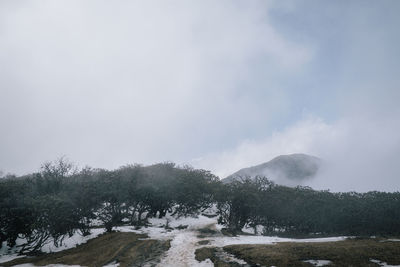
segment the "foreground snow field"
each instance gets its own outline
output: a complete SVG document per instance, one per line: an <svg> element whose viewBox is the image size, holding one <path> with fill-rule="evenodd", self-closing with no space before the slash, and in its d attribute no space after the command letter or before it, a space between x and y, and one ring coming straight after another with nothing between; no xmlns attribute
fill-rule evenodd
<svg viewBox="0 0 400 267"><path fill-rule="evenodd" d="M56 247L51 240L44 245L41 250L43 252L48 253L61 251L67 249L73 248L80 244L86 243L89 240L95 238L106 231L104 228L95 228L91 230L91 234L87 236L83 236L76 232L72 237L66 237L63 242L63 245ZM1 250L0 248L0 263L9 261L24 256L19 256L17 246L22 244L26 241L20 238L16 240L17 245L11 249L7 246L6 242L4 242ZM53 266L59 266L58 264Z"/></svg>
<svg viewBox="0 0 400 267"><path fill-rule="evenodd" d="M195 252L198 248L210 246L217 247L222 247L227 245L242 244L272 244L280 242L327 242L344 240L347 237L314 238L312 239L295 239L264 236L241 235L234 237L229 237L218 233L223 227L217 224L217 219L204 216L179 218L177 219L168 215L162 219L150 219L149 221L151 226L142 228L136 231L132 226L115 227L114 230L122 232L126 232L143 233L148 235L150 239L154 239L171 240L171 248L165 253L158 266L172 266L176 267L191 266L214 266L210 259L199 263L195 258ZM77 234L65 239L62 246L56 247L51 243L46 244L42 249L43 252L54 252L72 248L89 240L96 237L105 232L104 228L94 228L89 236L83 237ZM11 260L17 256L16 248L11 248L9 251L5 245L0 252L0 263ZM216 235L206 236L199 235L199 229L208 229L217 233ZM243 263L243 261L236 259L231 255L225 255L231 259ZM25 267L34 266L29 264L19 265ZM50 265L48 266L60 267L64 265ZM108 266L119 266L116 263ZM19 245L24 240L18 240Z"/></svg>

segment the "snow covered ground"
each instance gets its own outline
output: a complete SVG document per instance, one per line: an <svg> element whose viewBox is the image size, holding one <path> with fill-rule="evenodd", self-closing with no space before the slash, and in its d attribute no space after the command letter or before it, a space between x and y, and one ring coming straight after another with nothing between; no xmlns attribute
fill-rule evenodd
<svg viewBox="0 0 400 267"><path fill-rule="evenodd" d="M228 237L226 236L215 238L213 242L213 246L219 246L221 247L229 245L252 244L274 244L280 242L328 242L341 241L346 239L346 237L336 237L322 238L302 239L298 239L284 238L268 236L246 236L240 235L235 237Z"/></svg>
<svg viewBox="0 0 400 267"><path fill-rule="evenodd" d="M380 260L371 259L370 261L379 265L379 266L386 267L400 267L400 265L389 265L385 262L380 261Z"/></svg>
<svg viewBox="0 0 400 267"><path fill-rule="evenodd" d="M222 225L217 225L217 219L204 216L200 216L197 218L188 217L175 219L169 216L165 218L161 219L151 219L150 222L153 226L136 230L131 227L120 227L116 228L117 231L126 232L146 233L152 239L171 239L171 246L158 266L174 266L178 267L195 266L193 267L213 266L213 264L209 259L200 263L195 260L195 252L198 248L210 246L222 247L227 245L244 244L274 244L280 242L328 242L344 240L346 237L313 238L311 239L298 239L284 238L265 236L257 236L241 235L234 237L223 236L222 234L208 237L199 237L198 229L207 228L217 230L222 230ZM178 229L168 230L163 227L168 223L169 227L174 228L181 226L187 226L187 228L179 230ZM203 240L208 240L209 244L203 245L198 243Z"/></svg>
<svg viewBox="0 0 400 267"><path fill-rule="evenodd" d="M50 242L43 246L41 250L46 253L55 252L61 251L66 249L73 248L80 244L85 243L89 240L94 238L105 232L105 228L93 228L95 229L91 229L91 234L87 236L83 236L81 235L77 232L71 237L65 238L65 239L62 246L58 246L58 247L54 246L53 242Z"/></svg>
<svg viewBox="0 0 400 267"><path fill-rule="evenodd" d="M61 251L66 249L73 248L80 244L85 243L89 240L94 238L105 232L105 228L95 228L91 230L91 234L85 237L76 232L72 237L68 237L64 239L62 246L56 247L51 239L42 247L41 251L46 253L55 252ZM3 246L0 250L0 263L10 261L17 258L24 256L18 256L18 250L17 246L18 246L26 242L25 239L19 238L16 241L16 246L12 247L13 248L8 247L6 242L3 242ZM59 267L61 265L51 265ZM27 264L23 266L28 266Z"/></svg>
<svg viewBox="0 0 400 267"><path fill-rule="evenodd" d="M315 266L320 267L318 266L323 266L331 264L332 262L328 260L306 260L303 262L307 262L314 265Z"/></svg>
<svg viewBox="0 0 400 267"><path fill-rule="evenodd" d="M345 239L345 237L317 238L309 239L295 239L264 236L258 236L242 235L234 237L223 236L222 234L218 234L210 236L200 236L197 230L205 228L214 230L218 233L223 227L217 224L217 219L204 216L198 216L197 218L189 217L174 218L168 215L165 218L159 219L154 218L149 220L151 226L147 227L143 227L139 230L135 230L132 226L115 227L114 230L122 232L128 232L143 233L148 235L150 239L171 240L171 248L167 251L158 266L172 267L197 266L202 267L214 265L209 259L200 263L195 260L195 251L199 248L207 246L211 246L222 247L227 245L242 244L272 244L280 242L321 242L340 241ZM77 233L73 236L64 240L64 244L59 247L55 247L51 242L45 245L42 249L43 252L55 252L74 247L100 235L105 232L105 229L99 228L94 228L89 236L83 237ZM9 261L18 256L15 248L8 249L8 247L4 246L0 253L0 262ZM199 244L199 241L204 241L208 240L207 244ZM21 267L30 267L34 265L26 264ZM64 265L50 265L48 266L61 267ZM119 265L116 263L111 266L115 267ZM24 240L17 240L18 244Z"/></svg>
<svg viewBox="0 0 400 267"><path fill-rule="evenodd" d="M171 248L167 251L166 255L162 260L158 266L214 266L210 260L205 261L200 263L195 260L194 255L195 251L198 247L197 242L200 240L196 237L197 233L190 231L184 231L179 233L175 236L171 242Z"/></svg>

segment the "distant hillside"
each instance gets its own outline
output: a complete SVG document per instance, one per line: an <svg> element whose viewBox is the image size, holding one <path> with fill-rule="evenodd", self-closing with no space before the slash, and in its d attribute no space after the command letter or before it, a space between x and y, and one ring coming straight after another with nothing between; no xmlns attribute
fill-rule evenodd
<svg viewBox="0 0 400 267"><path fill-rule="evenodd" d="M315 176L321 164L321 159L317 158L317 157L304 154L292 154L290 155L281 155L265 163L251 167L244 168L236 172L222 180L224 183L228 183L234 180L246 177L254 178L257 176L264 176L273 181L279 184L291 186L301 185L306 180Z"/></svg>

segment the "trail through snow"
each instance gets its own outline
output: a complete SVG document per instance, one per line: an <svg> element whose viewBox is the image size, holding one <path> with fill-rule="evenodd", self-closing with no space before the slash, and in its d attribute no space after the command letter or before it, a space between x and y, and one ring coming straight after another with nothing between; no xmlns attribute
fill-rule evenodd
<svg viewBox="0 0 400 267"><path fill-rule="evenodd" d="M158 266L178 266L176 267L183 266L200 266L204 267L213 266L215 265L208 259L200 263L195 260L194 254L196 249L200 247L196 243L200 240L195 236L198 234L191 230L178 233L171 242L171 248L167 252L165 257L161 260Z"/></svg>
<svg viewBox="0 0 400 267"><path fill-rule="evenodd" d="M139 231L123 227L116 229L120 231L131 231L145 233L152 239L171 239L171 248L165 254L157 266L164 267L206 267L215 265L208 259L199 263L195 258L195 252L198 248L205 247L222 247L227 245L242 244L273 244L279 242L320 242L341 241L347 237L314 238L312 239L295 239L264 236L254 236L244 235L233 237L224 236L218 232L223 227L217 224L217 219L204 216L200 216L197 218L191 218L191 217L175 219L167 217L167 219L150 219L152 227L143 228ZM202 237L198 230L205 228L216 231L217 235ZM161 227L166 225L168 220L169 227L174 228L181 226L187 226L187 229L181 229L167 230ZM236 258L231 255L226 255L231 260L246 264L241 260ZM209 243L201 245L199 241L209 240Z"/></svg>
<svg viewBox="0 0 400 267"><path fill-rule="evenodd" d="M129 232L144 233L148 235L150 239L171 240L171 247L165 254L157 266L164 267L184 267L188 266L199 267L203 267L214 266L214 264L208 259L202 262L195 260L195 250L205 245L199 245L198 242L206 238L198 238L199 233L198 230L204 228L214 229L217 230L216 219L209 218L205 216L199 216L198 218L188 217L175 219L167 215L167 219L150 219L151 227L145 227L135 231L132 227L117 227L115 230L123 232ZM188 227L185 229L178 230L175 228L181 226ZM168 226L175 229L164 229L168 221Z"/></svg>
<svg viewBox="0 0 400 267"><path fill-rule="evenodd" d="M200 263L195 258L195 250L202 246L197 243L204 238L198 238L199 233L198 230L203 228L216 229L216 219L209 218L204 216L200 216L197 218L191 218L191 217L176 219L167 218L171 227L187 226L187 229L178 230L174 230L170 232L164 233L164 238L172 239L171 244L171 248L166 252L165 256L157 266L174 266L178 267L195 266L203 267L214 266L212 262L208 259ZM155 232L154 229L149 229L147 232L150 238L160 239L160 234ZM152 220L152 225L157 224L157 221Z"/></svg>
<svg viewBox="0 0 400 267"><path fill-rule="evenodd" d="M223 236L220 232L222 226L217 224L217 219L200 215L196 218L191 217L175 218L167 215L164 219L149 219L151 227L144 227L139 230L135 230L132 226L115 227L114 230L124 232L128 232L143 233L148 235L150 239L167 240L171 240L171 247L162 257L157 265L161 267L203 267L214 266L210 259L200 262L195 259L195 252L198 248L205 247L223 247L227 245L242 244L273 244L279 242L318 242L341 241L347 237L316 238L312 239L295 239L266 236L243 235L234 237ZM64 245L57 248L46 245L43 249L44 252L58 251L76 246L77 244L84 243L88 240L95 237L104 232L104 229L98 228L93 230L92 234L87 237L75 236L66 239ZM7 251L4 246L0 254L0 262L10 260L14 257L17 257L16 251L12 250ZM230 261L235 261L245 266L245 262L230 255L220 255ZM205 229L214 230L215 234L205 235L201 235L200 229ZM206 239L209 243L199 243L199 241L205 241ZM50 265L54 267L59 265Z"/></svg>

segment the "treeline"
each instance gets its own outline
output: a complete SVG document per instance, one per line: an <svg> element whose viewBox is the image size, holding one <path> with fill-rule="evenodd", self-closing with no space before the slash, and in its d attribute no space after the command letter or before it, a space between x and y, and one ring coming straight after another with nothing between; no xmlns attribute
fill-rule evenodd
<svg viewBox="0 0 400 267"><path fill-rule="evenodd" d="M127 223L131 225L140 226L146 223L147 218L165 216L167 212L173 212L176 216L185 215L192 215L209 207L213 202L213 191L219 179L207 171L194 169L189 167L178 167L171 163L163 163L145 167L138 165L125 166L113 171L87 168L78 171L67 161L63 159L57 161L44 164L40 172L21 177L8 177L0 180L0 245L6 240L9 246L14 246L18 237L26 238L27 242L21 247L21 254L39 250L46 242L53 241L56 246L60 245L66 236L70 236L78 231L83 235L88 235L93 222L98 221L109 231L115 226Z"/></svg>
<svg viewBox="0 0 400 267"><path fill-rule="evenodd" d="M289 187L277 185L263 177L259 177L254 180L244 179L223 186L222 193L216 199L218 204L219 220L233 232L239 231L246 225L254 227L262 225L264 235L273 235L290 236L315 234L316 235L396 235L400 234L400 192L390 193L373 191L365 193L350 192L342 193L334 193L327 191L317 191L307 187Z"/></svg>
<svg viewBox="0 0 400 267"><path fill-rule="evenodd" d="M333 193L326 191L316 191L306 187L291 188L274 184L265 178L245 179L227 184L221 183L218 178L209 172L188 167L179 167L171 163L162 163L144 167L140 165L128 165L112 171L100 169L85 168L79 171L65 159L43 164L40 172L20 177L9 176L0 180L0 245L6 240L9 246L14 246L18 237L28 240L20 249L21 253L36 251L51 240L56 245L60 245L65 237L70 236L77 231L83 235L88 235L94 222L100 223L110 232L114 226L127 224L139 227L146 224L149 217L163 217L168 213L177 216L197 215L208 208L215 207L219 222L224 225L231 233L238 233L246 226L255 227L262 226L263 234L295 235L300 234L345 235L391 235L400 234L400 193L371 192L367 193Z"/></svg>

